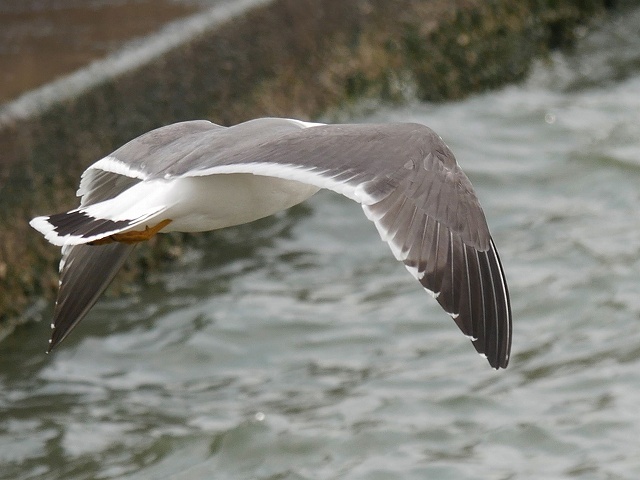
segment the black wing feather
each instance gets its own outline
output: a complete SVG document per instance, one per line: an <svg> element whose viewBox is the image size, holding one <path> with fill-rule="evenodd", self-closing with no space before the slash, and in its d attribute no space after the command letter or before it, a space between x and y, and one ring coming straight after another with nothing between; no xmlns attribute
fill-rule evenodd
<svg viewBox="0 0 640 480"><path fill-rule="evenodd" d="M48 352L55 348L86 315L116 275L133 249L133 245L117 243L96 246L82 245L64 246L63 251L63 261L60 276L60 286L53 316L53 330L49 345Z"/></svg>

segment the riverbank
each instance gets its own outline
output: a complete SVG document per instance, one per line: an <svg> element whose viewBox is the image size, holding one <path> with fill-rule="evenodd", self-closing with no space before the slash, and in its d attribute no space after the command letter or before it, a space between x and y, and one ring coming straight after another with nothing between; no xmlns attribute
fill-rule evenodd
<svg viewBox="0 0 640 480"><path fill-rule="evenodd" d="M79 174L91 162L143 132L160 125L184 119L207 118L224 125L263 115L296 117L304 119L330 118L367 98L397 103L410 96L429 101L450 100L524 78L533 60L553 48L568 46L578 31L613 3L605 0L518 1L512 0L483 1L357 0L278 0L274 1L235 2L233 9L223 6L193 18L134 48L87 68L0 109L0 263L0 326L7 333L18 323L41 315L43 307L33 307L38 298L53 299L57 285L58 252L30 229L27 222L32 216L73 207ZM183 237L165 235L150 248L140 248L127 271L130 278L175 252Z"/></svg>

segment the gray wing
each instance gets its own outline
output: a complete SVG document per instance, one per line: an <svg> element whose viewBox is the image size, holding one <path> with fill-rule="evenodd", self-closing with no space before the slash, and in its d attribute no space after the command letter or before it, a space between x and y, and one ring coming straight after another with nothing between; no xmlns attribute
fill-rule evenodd
<svg viewBox="0 0 640 480"><path fill-rule="evenodd" d="M327 125L305 128L298 122L281 119L258 119L227 128L213 128L200 124L190 135L173 136L169 130L159 132L168 148L155 151L161 159L151 165L134 164L149 177L166 177L193 176L243 172L292 179L337 191L359 202L395 255L453 318L464 334L470 337L477 351L485 355L493 368L504 368L508 364L511 345L511 308L505 275L483 212L469 180L459 167L453 154L437 134L425 126L416 124L358 125ZM114 156L137 153L134 144L129 151L114 152ZM151 145L158 146L158 137L145 140ZM131 156L125 160L130 165Z"/></svg>
<svg viewBox="0 0 640 480"><path fill-rule="evenodd" d="M51 352L58 344L64 340L75 326L82 320L114 278L134 248L132 244L113 243L105 245L66 245L62 247L62 257L59 268L60 272L59 287L51 325L52 331L47 352ZM81 205L90 205L114 197L140 180L106 171L86 171L83 177L86 193L79 189L78 194L82 195Z"/></svg>
<svg viewBox="0 0 640 480"><path fill-rule="evenodd" d="M53 316L52 326L53 330L49 343L48 353L57 346L86 315L116 275L133 249L133 245L118 243L112 243L105 245L94 246L88 245L67 245L62 248L63 258L60 271L60 285Z"/></svg>
<svg viewBox="0 0 640 480"><path fill-rule="evenodd" d="M74 327L82 320L114 278L134 248L132 244L113 243L104 245L66 245L62 247L62 258L60 262L60 282L52 322L52 333L49 343L48 353L65 339ZM90 167L83 174L77 194L81 199L81 206L94 204L114 197L145 178L140 173L148 162L152 163L158 149L166 148L171 138L188 139L192 133L224 128L205 121L195 121L176 124L156 130L131 141L115 152L124 152L124 157L131 160L130 166L120 165L121 168L114 168L107 160L107 169Z"/></svg>
<svg viewBox="0 0 640 480"><path fill-rule="evenodd" d="M305 128L295 121L276 118L264 118L250 121L230 127L223 127L204 121L183 122L160 128L138 137L114 152L108 157L131 169L141 179L212 175L220 173L250 173L288 178L336 190L363 204L370 204L387 197L398 187L424 209L425 213L456 231L469 244L484 250L489 248L489 232L484 215L470 182L457 164L453 154L437 134L424 125L407 123L376 125L327 125Z"/></svg>
<svg viewBox="0 0 640 480"><path fill-rule="evenodd" d="M507 284L497 250L489 232L484 215L467 178L457 165L449 169L444 165L453 157L449 149L437 147L426 156L417 174L406 176L382 199L370 205L363 205L364 212L376 225L382 238L388 242L394 254L435 298L445 311L451 315L463 333L469 337L478 352L485 355L493 368L505 368L509 361L511 342L511 309Z"/></svg>

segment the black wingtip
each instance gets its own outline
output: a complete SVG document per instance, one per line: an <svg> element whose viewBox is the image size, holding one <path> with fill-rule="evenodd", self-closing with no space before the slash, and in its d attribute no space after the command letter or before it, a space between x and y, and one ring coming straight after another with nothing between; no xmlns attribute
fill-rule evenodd
<svg viewBox="0 0 640 480"><path fill-rule="evenodd" d="M64 259L58 296L53 316L52 331L47 351L48 354L57 347L70 333L77 324L82 320L117 273L134 246L120 243L113 243L105 245L96 246L84 245L74 245L62 250Z"/></svg>
<svg viewBox="0 0 640 480"><path fill-rule="evenodd" d="M48 347L46 353L48 354L52 352L66 337L70 331L70 329L65 336L60 336L59 331L58 329L54 329L48 343Z"/></svg>

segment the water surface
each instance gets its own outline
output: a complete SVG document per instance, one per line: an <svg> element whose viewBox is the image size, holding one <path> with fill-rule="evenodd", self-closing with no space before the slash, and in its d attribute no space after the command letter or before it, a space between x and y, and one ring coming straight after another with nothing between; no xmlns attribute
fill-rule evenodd
<svg viewBox="0 0 640 480"><path fill-rule="evenodd" d="M414 120L431 126L448 142L474 184L483 204L507 272L515 313L513 357L507 371L492 371L450 319L393 258L357 205L337 195L319 193L304 206L255 224L218 232L143 285L134 285L127 296L104 299L55 354L44 356L49 322L25 326L0 346L0 477L15 479L175 478L258 479L537 479L541 478L640 479L640 216L638 212L640 173L640 8L611 19L600 31L585 36L573 52L537 66L526 83L442 106L414 104L402 108L379 110L362 121Z"/></svg>

